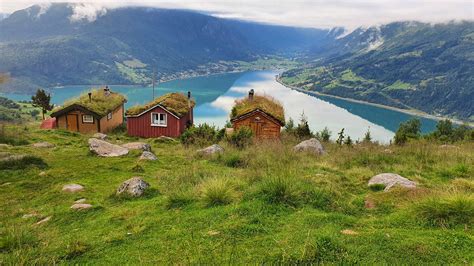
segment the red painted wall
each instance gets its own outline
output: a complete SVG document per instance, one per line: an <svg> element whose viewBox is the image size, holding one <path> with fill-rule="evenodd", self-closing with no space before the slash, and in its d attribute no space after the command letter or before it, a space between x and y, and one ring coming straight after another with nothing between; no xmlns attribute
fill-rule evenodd
<svg viewBox="0 0 474 266"><path fill-rule="evenodd" d="M186 128L186 123L190 117L192 122L192 111L180 119L178 119L174 116L160 107L156 107L138 117L127 117L127 130L129 136L134 136L148 138L166 136L175 138L180 136ZM167 113L167 127L160 127L151 125L151 113Z"/></svg>

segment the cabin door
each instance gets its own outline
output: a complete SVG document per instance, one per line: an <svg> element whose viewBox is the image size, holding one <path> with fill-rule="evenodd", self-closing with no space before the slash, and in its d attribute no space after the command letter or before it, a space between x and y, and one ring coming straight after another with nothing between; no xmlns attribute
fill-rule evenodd
<svg viewBox="0 0 474 266"><path fill-rule="evenodd" d="M251 128L257 138L262 136L262 132L263 122L260 117L257 116L252 122L251 124Z"/></svg>
<svg viewBox="0 0 474 266"><path fill-rule="evenodd" d="M67 129L71 131L78 131L78 115L76 114L68 114L67 117Z"/></svg>

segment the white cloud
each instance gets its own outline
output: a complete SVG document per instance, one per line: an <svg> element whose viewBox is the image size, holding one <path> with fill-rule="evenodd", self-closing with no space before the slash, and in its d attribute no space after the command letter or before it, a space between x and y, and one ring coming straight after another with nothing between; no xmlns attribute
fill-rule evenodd
<svg viewBox="0 0 474 266"><path fill-rule="evenodd" d="M78 16L89 20L94 19L106 10L102 8L113 8L127 6L141 6L188 9L206 12L220 17L241 19L276 24L325 28L331 28L337 26L343 26L351 29L361 26L369 26L404 20L416 20L426 22L445 22L451 20L474 20L474 0L468 0L257 0L142 0L95 0L79 8L77 12ZM0 2L0 12L10 12L40 3L63 2L63 0L8 0ZM70 0L76 3L85 2L80 0Z"/></svg>
<svg viewBox="0 0 474 266"><path fill-rule="evenodd" d="M77 21L86 20L90 22L94 21L98 17L106 14L107 10L103 5L94 4L90 3L81 3L79 4L72 4L73 13L70 18L71 21Z"/></svg>

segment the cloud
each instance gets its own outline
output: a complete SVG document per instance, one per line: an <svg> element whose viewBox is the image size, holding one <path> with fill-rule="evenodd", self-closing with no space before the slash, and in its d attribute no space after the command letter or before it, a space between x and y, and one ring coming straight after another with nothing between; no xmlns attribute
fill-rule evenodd
<svg viewBox="0 0 474 266"><path fill-rule="evenodd" d="M105 6L96 4L86 3L81 3L77 4L71 4L72 9L74 13L70 16L70 20L74 22L75 21L87 20L89 22L95 21L97 17L101 16L106 14L107 10Z"/></svg>
<svg viewBox="0 0 474 266"><path fill-rule="evenodd" d="M329 28L341 26L351 29L361 26L379 25L395 21L414 20L425 22L446 22L452 20L474 20L474 1L470 0L258 0L134 0L96 0L87 4L79 6L76 13L78 18L92 20L105 13L107 8L114 8L128 6L139 6L186 9L194 10L208 13L219 17L240 19L275 24L323 28ZM63 2L63 0L16 0L14 1L0 1L0 12L10 12L27 7L34 4L42 3ZM78 3L85 2L80 0L71 0L71 2Z"/></svg>

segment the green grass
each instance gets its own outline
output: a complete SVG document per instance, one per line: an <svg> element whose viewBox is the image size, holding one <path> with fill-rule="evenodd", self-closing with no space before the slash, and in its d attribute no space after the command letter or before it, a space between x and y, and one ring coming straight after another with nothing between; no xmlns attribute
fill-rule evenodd
<svg viewBox="0 0 474 266"><path fill-rule="evenodd" d="M414 86L411 84L398 80L386 88L389 90L408 90L413 89Z"/></svg>
<svg viewBox="0 0 474 266"><path fill-rule="evenodd" d="M22 169L5 169L0 171L0 264L206 264L309 263L344 264L472 264L474 260L474 246L472 200L474 189L474 142L458 144L459 149L442 149L439 144L422 141L410 143L402 147L391 146L392 154L383 152L387 147L373 144L355 145L351 148L337 146L331 143L325 144L327 155L319 157L291 152L296 140L286 139L281 143L256 143L241 151L223 143L225 154L214 157L195 156L196 147L186 148L175 142L165 143L146 140L160 159L155 161L138 162L139 152L116 158L98 158L90 153L87 146L88 136L61 131L49 131L7 127L7 131L22 131L22 137L30 142L49 141L57 146L51 149L40 149L25 145L8 147L0 151L15 154L26 154L40 158L49 166L45 170L33 165ZM417 190L392 189L388 192L373 191L367 185L369 177L383 172L394 172L417 182L420 186ZM114 197L115 192L120 183L134 176L140 176L152 186L144 197L131 199ZM78 212L70 210L70 206L79 198L85 198L94 208ZM74 194L61 192L62 185L71 183L84 185L84 191ZM111 139L122 143L135 140L117 132ZM340 232L346 229L356 231L357 235L345 235ZM366 200L372 201L375 207L370 209L363 207ZM47 217L52 218L39 226L35 223ZM23 218L25 214L35 214L28 218ZM137 173L135 165L142 169Z"/></svg>

